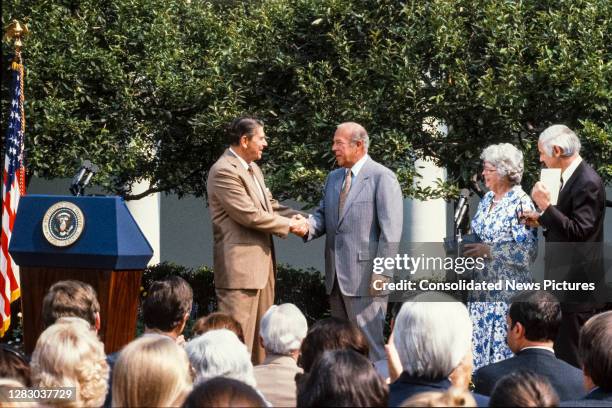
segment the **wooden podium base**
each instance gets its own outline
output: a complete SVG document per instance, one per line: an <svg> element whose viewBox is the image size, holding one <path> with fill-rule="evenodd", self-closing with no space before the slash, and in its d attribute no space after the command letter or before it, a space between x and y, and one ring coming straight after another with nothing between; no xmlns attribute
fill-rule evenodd
<svg viewBox="0 0 612 408"><path fill-rule="evenodd" d="M26 353L31 354L42 331L42 302L45 295L52 284L61 280L77 280L90 284L96 291L100 305L101 326L98 337L104 342L106 354L120 350L126 344L135 338L136 330L137 314L142 274L143 270L124 270L118 271L91 269L48 268L36 267L21 267L20 272L22 309L23 313L24 347Z"/></svg>

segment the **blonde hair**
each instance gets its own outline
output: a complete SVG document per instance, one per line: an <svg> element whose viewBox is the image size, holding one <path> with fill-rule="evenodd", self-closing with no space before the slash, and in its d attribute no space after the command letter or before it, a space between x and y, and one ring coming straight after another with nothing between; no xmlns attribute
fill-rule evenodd
<svg viewBox="0 0 612 408"><path fill-rule="evenodd" d="M109 369L104 351L104 346L87 322L79 318L66 319L61 317L56 323L48 327L41 335L38 340L31 359L32 381L34 386L47 388L62 387L76 387L76 399L72 401L57 401L49 402L54 405L81 407L96 407L103 404L108 388Z"/></svg>
<svg viewBox="0 0 612 408"><path fill-rule="evenodd" d="M470 392L454 387L452 387L445 391L424 392L415 395L406 400L402 404L403 407L473 407L477 406L476 402Z"/></svg>
<svg viewBox="0 0 612 408"><path fill-rule="evenodd" d="M126 346L121 352L113 370L112 389L112 406L146 406L150 407L181 406L190 390L192 382L189 363L186 352L168 337L153 335L139 338Z"/></svg>

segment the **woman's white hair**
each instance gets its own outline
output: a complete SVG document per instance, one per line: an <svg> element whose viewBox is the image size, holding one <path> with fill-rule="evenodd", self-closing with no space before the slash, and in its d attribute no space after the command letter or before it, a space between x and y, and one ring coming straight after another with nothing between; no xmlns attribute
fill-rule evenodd
<svg viewBox="0 0 612 408"><path fill-rule="evenodd" d="M238 338L236 334L226 329L219 329L206 332L202 335L195 338L188 342L185 348L196 376L195 383L203 382L215 377L221 376L238 380L243 382L255 388L256 382L253 371L253 366L251 362L251 357L246 347Z"/></svg>
<svg viewBox="0 0 612 408"><path fill-rule="evenodd" d="M521 181L524 169L523 154L519 149L508 143L500 143L502 144L491 145L485 148L480 157L481 159L490 163L494 166L501 177L507 177L510 181L512 185L518 185Z"/></svg>
<svg viewBox="0 0 612 408"><path fill-rule="evenodd" d="M472 324L467 309L463 304L446 294L430 292L418 295L404 303L396 319L394 330L394 343L399 355L403 370L411 376L436 379L445 378L458 366L467 353L471 351L472 331Z"/></svg>
<svg viewBox="0 0 612 408"><path fill-rule="evenodd" d="M261 319L260 337L262 337L265 349L268 353L284 355L289 355L293 351L300 349L301 344L307 333L308 327L306 319L300 310L294 305L289 303L271 306Z"/></svg>
<svg viewBox="0 0 612 408"><path fill-rule="evenodd" d="M571 129L564 125L552 125L543 131L540 135L538 141L547 155L551 157L553 156L553 147L558 146L562 151L562 156L566 157L570 157L580 152L581 144L579 139L575 133Z"/></svg>

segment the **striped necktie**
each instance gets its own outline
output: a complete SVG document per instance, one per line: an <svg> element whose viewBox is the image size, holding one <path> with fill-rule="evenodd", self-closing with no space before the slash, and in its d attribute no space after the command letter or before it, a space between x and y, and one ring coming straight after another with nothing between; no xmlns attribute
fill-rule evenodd
<svg viewBox="0 0 612 408"><path fill-rule="evenodd" d="M348 169L345 174L344 185L340 193L339 200L339 214L338 212L339 219L342 215L344 206L350 190L352 182L352 173L351 169Z"/></svg>

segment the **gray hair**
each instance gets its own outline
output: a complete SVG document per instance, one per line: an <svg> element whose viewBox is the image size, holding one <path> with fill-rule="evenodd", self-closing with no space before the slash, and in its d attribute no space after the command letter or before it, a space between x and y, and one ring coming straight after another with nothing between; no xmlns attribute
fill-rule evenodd
<svg viewBox="0 0 612 408"><path fill-rule="evenodd" d="M369 148L370 142L368 134L365 128L361 125L355 122L345 122L337 126L337 128L345 127L349 132L351 136L351 141L354 143L361 140L364 144L365 150L367 152Z"/></svg>
<svg viewBox="0 0 612 408"><path fill-rule="evenodd" d="M185 349L196 375L195 383L207 381L212 378L220 376L235 379L243 382L255 388L256 384L250 354L245 346L234 333L226 329L219 329L210 331L203 334L188 342Z"/></svg>
<svg viewBox="0 0 612 408"><path fill-rule="evenodd" d="M411 376L419 377L436 378L446 377L455 369L470 350L472 337L472 323L468 312L465 306L447 294L433 292L418 295L404 303L396 319L394 331L394 344L398 352L403 369Z"/></svg>
<svg viewBox="0 0 612 408"><path fill-rule="evenodd" d="M562 156L566 157L570 157L580 152L581 146L580 140L577 136L571 129L564 125L552 125L543 131L540 135L538 140L547 155L551 157L553 156L553 147L558 146L562 151Z"/></svg>
<svg viewBox="0 0 612 408"><path fill-rule="evenodd" d="M514 146L508 143L500 143L502 144L491 145L484 149L480 157L481 159L490 163L494 166L501 177L507 177L510 181L512 185L518 185L521 181L524 169L523 157L523 153Z"/></svg>
<svg viewBox="0 0 612 408"><path fill-rule="evenodd" d="M294 305L290 303L286 303L278 306L274 305L269 308L262 318L260 323L261 327L259 333L263 340L266 351L273 354L288 355L293 351L299 349L303 340L307 333L308 327L306 319L300 310Z"/></svg>

